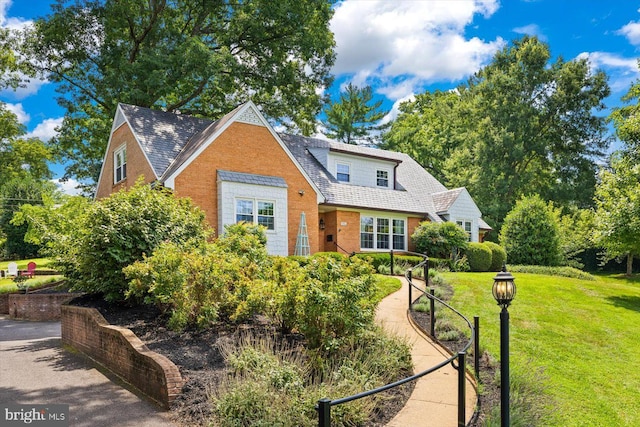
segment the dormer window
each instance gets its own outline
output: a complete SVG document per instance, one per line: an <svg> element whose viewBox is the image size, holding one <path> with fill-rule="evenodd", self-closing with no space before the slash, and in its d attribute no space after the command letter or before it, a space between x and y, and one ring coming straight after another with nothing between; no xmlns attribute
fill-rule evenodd
<svg viewBox="0 0 640 427"><path fill-rule="evenodd" d="M377 170L376 174L376 178L377 186L379 187L383 187L387 188L389 186L389 182L388 175L389 175L388 171L384 170Z"/></svg>
<svg viewBox="0 0 640 427"><path fill-rule="evenodd" d="M350 182L350 165L345 163L337 163L336 166L336 177L338 181L345 182Z"/></svg>
<svg viewBox="0 0 640 427"><path fill-rule="evenodd" d="M127 175L126 170L126 145L124 145L117 149L114 153L114 183L117 183L125 179Z"/></svg>

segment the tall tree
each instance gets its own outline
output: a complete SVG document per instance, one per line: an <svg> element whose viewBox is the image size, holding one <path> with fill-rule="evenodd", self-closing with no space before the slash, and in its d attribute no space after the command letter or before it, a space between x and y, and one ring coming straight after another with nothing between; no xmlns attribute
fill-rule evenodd
<svg viewBox="0 0 640 427"><path fill-rule="evenodd" d="M414 121L404 118L404 114L416 115L413 111L401 114L391 130L389 141L400 131L396 127L426 126L432 139L430 152L444 157L432 162L443 169L444 182L450 186L466 186L490 224L498 230L504 218L521 196L537 193L545 200L553 200L557 206L590 207L595 186L596 162L608 145L605 118L597 116L596 112L605 108L603 100L610 93L604 72L591 70L587 61L580 59L566 62L560 57L552 63L549 46L532 37L523 37L497 52L492 61L449 95L434 95L435 106L430 108L428 117L432 122L425 125L419 117ZM452 108L442 107L446 100Z"/></svg>
<svg viewBox="0 0 640 427"><path fill-rule="evenodd" d="M633 258L640 256L640 164L630 156L622 152L612 154L610 161L610 169L603 169L600 174L600 181L596 189L595 199L597 204L595 239L605 249L607 258L626 257L627 262L626 271L629 276L632 272Z"/></svg>
<svg viewBox="0 0 640 427"><path fill-rule="evenodd" d="M333 12L330 3L324 0L296 1L250 0L246 1L158 0L77 0L66 7L67 0L58 0L51 15L36 21L33 29L22 34L22 53L37 71L58 84L59 102L66 110L64 121L56 141L61 151L72 164L65 175L97 180L115 109L119 102L214 118L226 113L242 102L252 99L263 108L265 115L288 122L309 134L323 101L316 88L330 84L329 70L334 61L334 40L328 24Z"/></svg>
<svg viewBox="0 0 640 427"><path fill-rule="evenodd" d="M624 149L628 155L635 159L636 161L640 161L640 81L635 81L622 99L627 104L621 107L614 108L609 118L614 124L616 131L616 135L624 144ZM640 66L640 60L638 64Z"/></svg>
<svg viewBox="0 0 640 427"><path fill-rule="evenodd" d="M372 132L380 131L389 126L380 123L381 119L389 112L380 110L382 99L372 103L373 99L372 88L368 86L361 88L349 83L345 90L341 92L339 101L331 104L325 109L326 119L323 123L327 129L327 136L348 144L356 144L360 141L373 141L378 137Z"/></svg>

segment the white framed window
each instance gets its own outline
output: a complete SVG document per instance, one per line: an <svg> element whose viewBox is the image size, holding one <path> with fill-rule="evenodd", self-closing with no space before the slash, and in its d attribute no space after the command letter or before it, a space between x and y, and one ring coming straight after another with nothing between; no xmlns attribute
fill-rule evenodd
<svg viewBox="0 0 640 427"><path fill-rule="evenodd" d="M472 240L472 222L467 220L457 220L456 223L459 226L464 229L468 236L467 238L469 242Z"/></svg>
<svg viewBox="0 0 640 427"><path fill-rule="evenodd" d="M376 173L376 182L378 187L388 187L389 185L389 180L388 178L389 172L385 170L377 170Z"/></svg>
<svg viewBox="0 0 640 427"><path fill-rule="evenodd" d="M236 199L236 222L245 222L263 225L267 230L274 231L275 229L275 202L271 201L252 199L240 199Z"/></svg>
<svg viewBox="0 0 640 427"><path fill-rule="evenodd" d="M114 151L114 183L117 183L127 178L126 163L126 144Z"/></svg>
<svg viewBox="0 0 640 427"><path fill-rule="evenodd" d="M406 219L367 216L361 215L361 225L360 229L361 249L383 249L406 250Z"/></svg>
<svg viewBox="0 0 640 427"><path fill-rule="evenodd" d="M336 166L336 178L338 181L345 182L350 182L351 177L350 174L350 165L347 163L337 163Z"/></svg>

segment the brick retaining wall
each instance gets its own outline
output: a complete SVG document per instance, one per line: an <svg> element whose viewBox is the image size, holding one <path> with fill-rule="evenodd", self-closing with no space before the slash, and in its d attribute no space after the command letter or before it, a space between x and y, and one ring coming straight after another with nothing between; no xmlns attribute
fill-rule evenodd
<svg viewBox="0 0 640 427"><path fill-rule="evenodd" d="M91 308L63 305L61 322L62 330L62 342L84 353L119 376L166 409L170 408L171 404L180 393L184 382L177 367L166 357L149 350L140 339L127 328L110 325L96 309Z"/></svg>
<svg viewBox="0 0 640 427"><path fill-rule="evenodd" d="M79 293L32 293L28 294L16 293L7 295L7 312L10 318L37 321L46 321L59 320L61 317L61 305L82 294Z"/></svg>

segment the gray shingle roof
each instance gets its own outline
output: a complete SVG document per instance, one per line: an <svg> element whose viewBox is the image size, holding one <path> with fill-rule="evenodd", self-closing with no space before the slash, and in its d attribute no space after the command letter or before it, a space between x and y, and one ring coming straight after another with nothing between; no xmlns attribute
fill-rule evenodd
<svg viewBox="0 0 640 427"><path fill-rule="evenodd" d="M203 119L190 116L164 112L126 104L119 104L121 109L148 158L155 173L159 178L180 153L189 139L194 135L200 132L213 122L211 120Z"/></svg>
<svg viewBox="0 0 640 427"><path fill-rule="evenodd" d="M330 205L355 207L365 209L397 211L429 215L434 219L438 220L431 195L432 193L446 191L445 187L415 161L406 154L312 138L295 135L279 134L280 137L310 177L318 186L326 199L326 204ZM324 151L336 150L348 153L386 159L392 161L399 162L397 170L397 190L359 186L339 182L326 169L318 159L322 157Z"/></svg>
<svg viewBox="0 0 640 427"><path fill-rule="evenodd" d="M280 177L267 176L235 172L229 171L219 170L217 171L218 177L221 181L233 182L266 186L287 188L288 187L284 179Z"/></svg>
<svg viewBox="0 0 640 427"><path fill-rule="evenodd" d="M449 210L460 194L463 190L463 188L457 188L455 189L449 190L442 192L434 193L432 196L434 203L435 208L437 213L445 212Z"/></svg>
<svg viewBox="0 0 640 427"><path fill-rule="evenodd" d="M433 194L450 192L445 187L408 155L401 153L313 138L295 135L279 134L280 138L324 196L328 205L365 209L395 211L429 216L433 221L442 221L437 214L443 203L440 199L434 202ZM214 121L123 104L119 104L122 110L149 159L154 170L162 181L173 173L187 160L219 129L232 118L241 106L226 115L218 121ZM332 151L389 160L397 163L396 190L361 186L339 182L325 168L319 159L325 158ZM224 180L242 182L256 183L260 181L281 186L284 181L275 181L273 177L243 174L229 171L218 171Z"/></svg>

